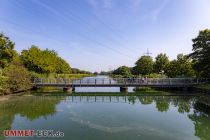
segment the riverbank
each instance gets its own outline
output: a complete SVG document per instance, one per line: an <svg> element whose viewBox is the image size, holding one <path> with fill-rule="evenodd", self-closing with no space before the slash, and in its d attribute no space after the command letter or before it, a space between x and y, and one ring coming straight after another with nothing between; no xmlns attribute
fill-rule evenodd
<svg viewBox="0 0 210 140"><path fill-rule="evenodd" d="M10 99L14 97L21 96L31 95L30 94L30 92L26 91L28 92L21 92L13 94L1 95L0 96L0 102L3 101L9 100Z"/></svg>
<svg viewBox="0 0 210 140"><path fill-rule="evenodd" d="M194 86L195 90L202 91L206 93L210 94L210 84L208 83L206 84L202 84Z"/></svg>

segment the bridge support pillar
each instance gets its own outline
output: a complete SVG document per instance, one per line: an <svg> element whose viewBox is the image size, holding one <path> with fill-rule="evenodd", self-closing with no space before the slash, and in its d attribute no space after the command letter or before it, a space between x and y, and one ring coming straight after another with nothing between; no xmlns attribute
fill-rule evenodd
<svg viewBox="0 0 210 140"><path fill-rule="evenodd" d="M75 87L63 87L63 91L64 93L73 92L75 91Z"/></svg>
<svg viewBox="0 0 210 140"><path fill-rule="evenodd" d="M33 86L32 89L33 91L37 91L39 88L37 86Z"/></svg>
<svg viewBox="0 0 210 140"><path fill-rule="evenodd" d="M75 87L72 87L72 92L75 92Z"/></svg>
<svg viewBox="0 0 210 140"><path fill-rule="evenodd" d="M120 87L120 92L128 92L128 87Z"/></svg>

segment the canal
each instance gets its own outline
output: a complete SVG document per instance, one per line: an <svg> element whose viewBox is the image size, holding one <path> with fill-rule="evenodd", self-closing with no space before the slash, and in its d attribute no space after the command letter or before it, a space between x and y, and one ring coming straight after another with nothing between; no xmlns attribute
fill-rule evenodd
<svg viewBox="0 0 210 140"><path fill-rule="evenodd" d="M182 139L191 140L206 140L210 139L210 115L209 117L210 112L209 99L204 96L143 96L145 95L138 96L132 96L128 95L116 96L111 95L103 96L43 96L26 95L22 96L15 96L9 100L3 101L0 102L0 130L7 130L11 129L16 130L49 130L60 131L64 133L64 137L58 139L69 140L108 140L135 140L139 139L144 140L184 140ZM9 137L6 139L23 139L21 138L15 138ZM30 138L23 138L26 139L38 139L35 137ZM52 139L50 138L38 138L39 139ZM2 136L0 139L4 139Z"/></svg>

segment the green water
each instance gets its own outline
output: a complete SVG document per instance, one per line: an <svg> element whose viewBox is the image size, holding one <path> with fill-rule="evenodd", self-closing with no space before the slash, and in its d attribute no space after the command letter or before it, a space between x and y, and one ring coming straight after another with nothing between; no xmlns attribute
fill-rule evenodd
<svg viewBox="0 0 210 140"><path fill-rule="evenodd" d="M78 140L140 140L198 140L210 140L210 109L208 97L182 96L125 96L120 96L20 96L14 97L10 100L0 102L0 130L11 129L21 129L42 130L44 129L64 132L64 137L60 138L39 138L35 137L31 138L15 138L9 137L6 139L55 139ZM5 139L1 137L0 139Z"/></svg>

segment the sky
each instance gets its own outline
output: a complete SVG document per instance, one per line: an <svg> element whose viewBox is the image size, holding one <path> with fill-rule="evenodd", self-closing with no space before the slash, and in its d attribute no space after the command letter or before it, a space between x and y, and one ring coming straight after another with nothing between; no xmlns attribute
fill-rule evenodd
<svg viewBox="0 0 210 140"><path fill-rule="evenodd" d="M15 49L20 53L24 49L28 49L32 45L36 45L43 49L47 48L55 51L73 67L94 72L106 71L115 69L120 66L125 65L130 67L134 66L136 61L149 50L151 56L154 58L160 53L166 53L170 60L175 59L178 53L189 54L192 50L192 39L196 37L199 31L205 29L210 28L210 0L0 0L0 31L9 36L12 41L16 43Z"/></svg>

